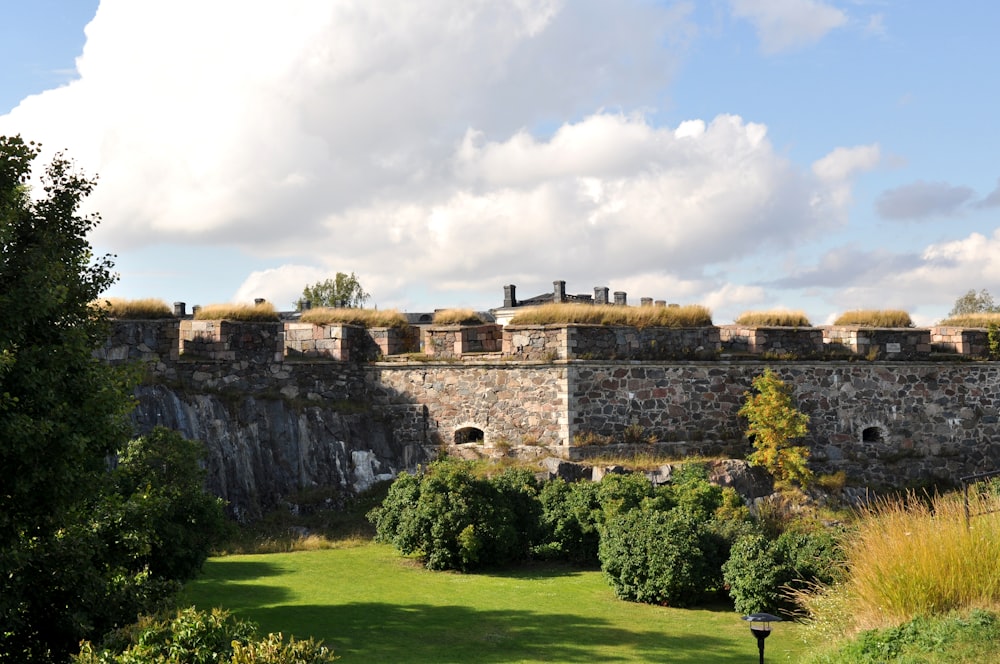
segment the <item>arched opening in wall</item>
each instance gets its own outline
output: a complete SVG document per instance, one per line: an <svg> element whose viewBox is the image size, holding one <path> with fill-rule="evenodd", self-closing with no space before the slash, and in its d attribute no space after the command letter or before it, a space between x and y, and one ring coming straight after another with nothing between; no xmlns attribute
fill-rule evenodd
<svg viewBox="0 0 1000 664"><path fill-rule="evenodd" d="M866 427L862 432L862 442L876 443L883 441L883 433L881 428L877 426Z"/></svg>
<svg viewBox="0 0 1000 664"><path fill-rule="evenodd" d="M483 444L485 440L485 435L483 430L476 427L469 426L460 428L455 431L454 438L455 444L476 443Z"/></svg>

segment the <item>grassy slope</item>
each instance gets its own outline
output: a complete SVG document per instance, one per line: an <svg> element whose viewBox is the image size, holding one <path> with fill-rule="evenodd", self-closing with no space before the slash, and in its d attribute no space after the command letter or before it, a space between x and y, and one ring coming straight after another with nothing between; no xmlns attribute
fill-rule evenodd
<svg viewBox="0 0 1000 664"><path fill-rule="evenodd" d="M185 600L200 607L224 606L259 623L263 630L321 638L345 661L422 662L642 662L659 661L728 664L756 661L756 643L739 616L730 609L706 610L679 610L618 601L599 572L556 567L530 568L495 574L466 575L427 571L383 545L365 544L353 548L280 554L223 557L209 560L202 577L187 587ZM799 662L805 651L796 625L781 624L767 643L768 662Z"/></svg>

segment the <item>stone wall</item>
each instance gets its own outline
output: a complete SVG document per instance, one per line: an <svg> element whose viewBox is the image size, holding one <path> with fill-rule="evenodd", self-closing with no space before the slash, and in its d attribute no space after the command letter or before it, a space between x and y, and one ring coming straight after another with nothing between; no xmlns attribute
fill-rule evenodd
<svg viewBox="0 0 1000 664"><path fill-rule="evenodd" d="M465 325L431 326L424 330L424 351L427 355L439 358L459 358L465 354L472 354L500 352L502 347L503 330L501 326L496 324L485 324L481 325Z"/></svg>
<svg viewBox="0 0 1000 664"><path fill-rule="evenodd" d="M839 346L857 355L871 359L898 360L923 359L930 355L931 349L931 333L929 329L902 328L876 328L853 326L831 326L824 329L824 341L828 347Z"/></svg>
<svg viewBox="0 0 1000 664"><path fill-rule="evenodd" d="M735 325L719 327L722 348L728 352L759 354L769 353L778 355L789 354L802 358L810 358L821 354L824 349L824 329L815 327L749 326Z"/></svg>
<svg viewBox="0 0 1000 664"><path fill-rule="evenodd" d="M965 328L946 326L931 328L931 340L932 348L945 352L951 352L973 357L986 357L988 353L988 330L981 328Z"/></svg>

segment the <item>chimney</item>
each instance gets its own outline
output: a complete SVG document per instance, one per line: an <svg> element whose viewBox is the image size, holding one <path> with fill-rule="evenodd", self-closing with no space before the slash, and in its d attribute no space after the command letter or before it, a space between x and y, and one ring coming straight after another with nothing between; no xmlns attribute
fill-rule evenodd
<svg viewBox="0 0 1000 664"><path fill-rule="evenodd" d="M174 316L179 317L186 317L186 302L174 302Z"/></svg>
<svg viewBox="0 0 1000 664"><path fill-rule="evenodd" d="M641 306L645 307L654 305L653 304L653 299L649 297L641 297L640 302Z"/></svg>
<svg viewBox="0 0 1000 664"><path fill-rule="evenodd" d="M594 298L595 304L602 305L608 304L609 288L605 287L594 287Z"/></svg>
<svg viewBox="0 0 1000 664"><path fill-rule="evenodd" d="M623 306L627 305L627 296L626 292L620 291L616 291L614 294L614 304L617 306Z"/></svg>
<svg viewBox="0 0 1000 664"><path fill-rule="evenodd" d="M566 299L565 294L565 281L558 280L553 282L554 293L553 294L553 302L558 303L565 302Z"/></svg>
<svg viewBox="0 0 1000 664"><path fill-rule="evenodd" d="M514 284L504 285L504 302L503 306L506 308L513 308L517 306L516 293L516 287Z"/></svg>

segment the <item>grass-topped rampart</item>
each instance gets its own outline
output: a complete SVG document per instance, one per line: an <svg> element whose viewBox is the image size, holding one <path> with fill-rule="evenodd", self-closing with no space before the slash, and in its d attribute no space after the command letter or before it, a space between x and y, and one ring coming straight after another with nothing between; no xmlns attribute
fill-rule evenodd
<svg viewBox="0 0 1000 664"><path fill-rule="evenodd" d="M319 325L341 324L358 326L366 328L375 328L380 327L399 328L408 327L408 321L403 314L393 309L383 310L356 308L315 308L303 312L300 319L301 322Z"/></svg>
<svg viewBox="0 0 1000 664"><path fill-rule="evenodd" d="M267 302L252 305L242 304L216 304L208 305L198 308L194 315L194 320L227 320L247 322L278 322L280 318L273 305Z"/></svg>
<svg viewBox="0 0 1000 664"><path fill-rule="evenodd" d="M471 309L443 309L435 312L432 321L434 325L479 325L484 323L482 317Z"/></svg>
<svg viewBox="0 0 1000 664"><path fill-rule="evenodd" d="M907 312L900 310L852 310L840 314L836 319L833 324L837 326L859 326L879 328L904 328L913 327L912 319Z"/></svg>
<svg viewBox="0 0 1000 664"><path fill-rule="evenodd" d="M100 309L104 310L109 318L119 320L145 320L170 318L174 315L171 309L164 301L154 298L136 299L108 298L96 301L92 304Z"/></svg>
<svg viewBox="0 0 1000 664"><path fill-rule="evenodd" d="M530 308L516 314L509 323L513 325L583 324L629 326L640 328L655 327L668 327L675 328L712 326L711 311L702 305L688 305L677 307L649 306L636 307L609 305L594 305L570 303L553 303Z"/></svg>
<svg viewBox="0 0 1000 664"><path fill-rule="evenodd" d="M941 321L938 325L945 326L972 328L988 328L992 326L1000 326L1000 313L976 313L954 316Z"/></svg>
<svg viewBox="0 0 1000 664"><path fill-rule="evenodd" d="M801 311L779 310L757 311L748 311L741 314L734 320L737 325L748 326L781 327L812 327L808 317Z"/></svg>

